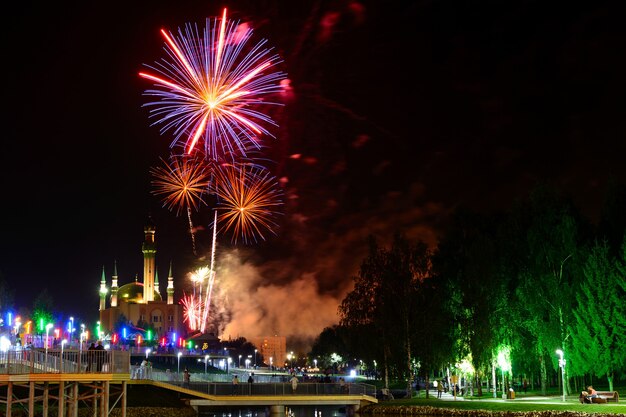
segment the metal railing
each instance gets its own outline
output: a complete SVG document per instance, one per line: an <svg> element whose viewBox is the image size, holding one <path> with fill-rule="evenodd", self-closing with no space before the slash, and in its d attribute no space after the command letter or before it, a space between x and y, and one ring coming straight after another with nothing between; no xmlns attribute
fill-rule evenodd
<svg viewBox="0 0 626 417"><path fill-rule="evenodd" d="M350 383L343 386L337 383L328 383L304 382L298 383L295 391L290 383L240 383L236 385L229 383L192 381L187 384L177 379L173 379L168 381L160 381L210 395L231 395L246 396L250 395L261 396L304 395L319 396L342 395L368 395L374 397L376 396L376 387L372 385L360 383Z"/></svg>
<svg viewBox="0 0 626 417"><path fill-rule="evenodd" d="M13 349L0 352L0 374L8 374L53 373L101 373L106 374L130 372L130 356L129 352L113 350L93 350L87 351L55 349Z"/></svg>

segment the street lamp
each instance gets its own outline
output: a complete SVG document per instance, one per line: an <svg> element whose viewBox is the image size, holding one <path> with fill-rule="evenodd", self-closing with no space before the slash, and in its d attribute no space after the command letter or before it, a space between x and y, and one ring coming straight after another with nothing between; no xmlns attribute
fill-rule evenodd
<svg viewBox="0 0 626 417"><path fill-rule="evenodd" d="M179 376L180 373L180 359L182 355L182 352L178 352L177 356L178 360L178 365L177 372Z"/></svg>
<svg viewBox="0 0 626 417"><path fill-rule="evenodd" d="M150 353L151 353L151 349L149 348L147 348L145 352L146 357L146 361L147 360Z"/></svg>
<svg viewBox="0 0 626 417"><path fill-rule="evenodd" d="M256 370L257 362L257 349L255 349L254 352L254 366Z"/></svg>
<svg viewBox="0 0 626 417"><path fill-rule="evenodd" d="M238 368L240 368L240 362L242 357L241 353L238 357Z"/></svg>
<svg viewBox="0 0 626 417"><path fill-rule="evenodd" d="M81 324L81 332L79 342L79 350L82 351L83 345L83 341L85 333L85 325L83 324Z"/></svg>
<svg viewBox="0 0 626 417"><path fill-rule="evenodd" d="M251 359L245 359L245 361L246 369L247 369L249 368L250 360Z"/></svg>
<svg viewBox="0 0 626 417"><path fill-rule="evenodd" d="M565 402L566 393L565 378L565 369L566 361L564 358L564 352L560 349L556 350L556 352L559 356L559 366L561 369L562 394L562 401Z"/></svg>
<svg viewBox="0 0 626 417"><path fill-rule="evenodd" d="M69 339L69 343L71 346L73 336L74 326L74 318L72 315L70 318L70 326L69 331L70 335Z"/></svg>
<svg viewBox="0 0 626 417"><path fill-rule="evenodd" d="M47 372L48 363L47 365L47 363L49 339L49 332L53 325L52 323L48 323L46 326L46 331L45 350L45 366Z"/></svg>
<svg viewBox="0 0 626 417"><path fill-rule="evenodd" d="M209 357L209 355L205 355L205 361L204 359L205 367L205 376L207 373L207 365Z"/></svg>

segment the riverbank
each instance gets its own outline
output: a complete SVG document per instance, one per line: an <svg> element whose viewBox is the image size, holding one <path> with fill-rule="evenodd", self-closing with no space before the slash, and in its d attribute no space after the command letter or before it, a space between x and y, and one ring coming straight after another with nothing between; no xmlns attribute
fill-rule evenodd
<svg viewBox="0 0 626 417"><path fill-rule="evenodd" d="M443 406L391 405L368 405L359 410L359 415L370 416L388 415L397 416L442 416L465 417L626 417L625 413L617 413L611 412L605 413L595 409L589 412L585 411L557 410L533 410L523 411L501 410L490 410L486 408L454 408Z"/></svg>

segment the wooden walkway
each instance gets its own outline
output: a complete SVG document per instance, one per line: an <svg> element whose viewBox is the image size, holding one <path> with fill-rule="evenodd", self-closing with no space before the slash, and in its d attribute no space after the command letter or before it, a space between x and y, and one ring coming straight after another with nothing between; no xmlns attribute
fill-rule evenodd
<svg viewBox="0 0 626 417"><path fill-rule="evenodd" d="M210 382L204 374L205 380L193 380L189 383L175 380L178 376L154 370L142 375L142 379L131 379L130 353L126 351L109 350L95 351L26 349L0 352L0 415L4 404L5 416L10 417L14 408L20 408L33 417L36 413L47 417L51 408L58 410L57 416L77 417L79 405L91 407L94 417L107 417L113 408L119 407L122 417L126 416L128 384L149 385L186 394L190 397L189 403L198 412L200 407L239 406L265 406L270 408L272 414L284 416L285 406L306 405L337 405L349 407L355 411L365 404L378 402L375 396L375 387L367 384L353 383L342 386L331 383L301 382L294 393L289 382L257 382L253 384L241 383L234 392L231 382Z"/></svg>
<svg viewBox="0 0 626 417"><path fill-rule="evenodd" d="M126 391L127 383L130 379L130 357L127 351L93 351L38 349L17 349L0 353L0 412L3 404L6 417L10 417L15 407L21 408L31 416L41 413L43 417L47 417L51 407L57 408L59 416L77 417L79 403L87 403L93 408L95 417L107 417L111 409L119 405L122 417L126 417ZM113 407L109 406L113 398Z"/></svg>

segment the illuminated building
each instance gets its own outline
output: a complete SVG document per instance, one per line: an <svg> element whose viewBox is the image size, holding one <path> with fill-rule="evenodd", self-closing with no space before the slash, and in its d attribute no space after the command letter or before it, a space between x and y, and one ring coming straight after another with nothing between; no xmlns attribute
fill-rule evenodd
<svg viewBox="0 0 626 417"><path fill-rule="evenodd" d="M107 296L108 292L104 268L100 284L100 320L102 332L110 334L121 329L113 329L120 326L122 314L126 319L125 325L134 326L143 329L153 329L152 335L155 340L165 337L171 342L175 335L184 336L183 313L181 304L174 303L174 288L171 262L170 264L166 291L168 296L164 300L159 291L158 275L156 265L156 250L155 235L156 229L149 218L148 224L144 228L144 240L142 247L144 261L143 278L141 283L136 276L134 281L118 287L117 263L115 264L111 282L109 304L107 308ZM134 329L128 328L129 334Z"/></svg>
<svg viewBox="0 0 626 417"><path fill-rule="evenodd" d="M270 366L270 358L272 358L272 365L279 367L283 367L286 360L286 336L264 336L262 337L252 337L248 340L256 347L263 358L264 364Z"/></svg>

